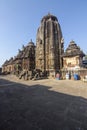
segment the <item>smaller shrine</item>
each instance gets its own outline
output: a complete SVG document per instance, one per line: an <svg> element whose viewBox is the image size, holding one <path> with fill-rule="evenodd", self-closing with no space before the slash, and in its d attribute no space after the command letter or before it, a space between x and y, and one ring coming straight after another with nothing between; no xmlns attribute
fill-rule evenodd
<svg viewBox="0 0 87 130"><path fill-rule="evenodd" d="M13 66L14 62L13 57L12 57L8 60L6 60L2 66L2 73L11 73L14 69L14 64Z"/></svg>
<svg viewBox="0 0 87 130"><path fill-rule="evenodd" d="M33 40L31 40L26 47L23 48L23 53L21 57L22 59L22 70L26 70L33 71L31 70L35 69L35 46L33 42L31 41Z"/></svg>
<svg viewBox="0 0 87 130"><path fill-rule="evenodd" d="M79 69L82 65L82 62L83 58L85 55L82 50L81 50L79 46L77 46L77 44L73 41L72 40L69 44L68 48L66 50L62 56L63 58L63 68L69 70Z"/></svg>
<svg viewBox="0 0 87 130"><path fill-rule="evenodd" d="M18 75L22 72L27 71L31 71L35 69L35 46L33 42L32 43L32 39L27 45L28 46L24 46L23 44L21 51L19 48L18 53L14 58L10 58L10 60L6 60L2 66L2 72L8 74L9 73L13 73L17 75Z"/></svg>
<svg viewBox="0 0 87 130"><path fill-rule="evenodd" d="M19 51L17 55L14 60L15 61L14 70L16 71L14 71L16 75L24 74L24 73L28 71L33 71L31 70L35 69L35 46L33 42L32 43L32 39L27 45L28 46L24 46L23 44L21 51L19 48Z"/></svg>

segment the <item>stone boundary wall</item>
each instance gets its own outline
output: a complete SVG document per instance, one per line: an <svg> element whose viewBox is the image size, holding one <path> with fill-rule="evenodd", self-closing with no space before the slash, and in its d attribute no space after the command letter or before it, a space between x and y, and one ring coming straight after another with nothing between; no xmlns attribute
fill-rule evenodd
<svg viewBox="0 0 87 130"><path fill-rule="evenodd" d="M62 79L66 79L66 74L69 73L71 78L69 79L74 79L73 75L74 77L74 74L78 74L81 80L87 75L87 69L81 69L79 70L61 70L61 75Z"/></svg>

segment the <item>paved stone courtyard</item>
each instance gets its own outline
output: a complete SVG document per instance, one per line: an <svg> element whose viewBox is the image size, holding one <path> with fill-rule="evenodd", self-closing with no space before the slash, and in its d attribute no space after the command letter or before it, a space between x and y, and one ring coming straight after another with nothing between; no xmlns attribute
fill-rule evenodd
<svg viewBox="0 0 87 130"><path fill-rule="evenodd" d="M16 77L12 75L8 75L10 76L0 76L0 130L87 130L87 83L83 83L82 81L66 80L47 79L43 80L31 81L26 81L20 80Z"/></svg>

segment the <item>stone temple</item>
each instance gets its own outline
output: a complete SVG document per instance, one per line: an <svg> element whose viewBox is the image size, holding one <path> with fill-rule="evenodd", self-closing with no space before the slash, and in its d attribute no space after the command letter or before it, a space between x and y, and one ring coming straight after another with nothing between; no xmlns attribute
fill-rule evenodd
<svg viewBox="0 0 87 130"><path fill-rule="evenodd" d="M62 33L60 25L56 16L49 14L45 16L44 16L41 21L41 24L37 31L36 44L36 69L40 69L43 72L47 72L48 74L48 75L52 76L52 75L54 76L56 72L60 70L62 68L63 64L63 62L61 56L64 52L63 42Z"/></svg>
<svg viewBox="0 0 87 130"><path fill-rule="evenodd" d="M62 75L60 76L65 78L67 71L72 71L69 73L74 73L78 69L79 71L79 75L83 77L86 75L87 71L87 69L82 68L83 58L85 55L77 45L74 41L71 41L68 47L64 53L64 42L60 25L58 21L57 17L51 14L48 14L41 19L41 21L40 25L37 30L36 41L36 47L35 45L32 41L32 40L27 44L29 45L23 46L23 47L18 53L15 57L5 61L5 62L2 66L2 72L7 74L9 73L13 73L20 77L20 75L26 75L27 79L31 79L38 76L39 74L39 77L44 77L46 76L50 78L51 77L55 78L58 73L58 72Z"/></svg>

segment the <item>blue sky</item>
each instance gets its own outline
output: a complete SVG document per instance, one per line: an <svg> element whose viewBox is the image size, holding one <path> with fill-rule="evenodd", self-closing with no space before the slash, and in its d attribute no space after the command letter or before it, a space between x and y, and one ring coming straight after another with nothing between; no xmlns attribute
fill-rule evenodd
<svg viewBox="0 0 87 130"><path fill-rule="evenodd" d="M75 41L77 45L79 45L82 50L86 53L87 51L87 7L87 0L36 0L0 0L0 68L2 64L3 64L5 60L15 56L17 55L18 49L22 49L22 45L27 45L30 40L32 39L35 44L36 40L36 36L37 30L40 25L40 22L43 16L48 14L49 12L57 17L59 22L60 23L64 39L64 48L66 49L70 41L73 40Z"/></svg>

